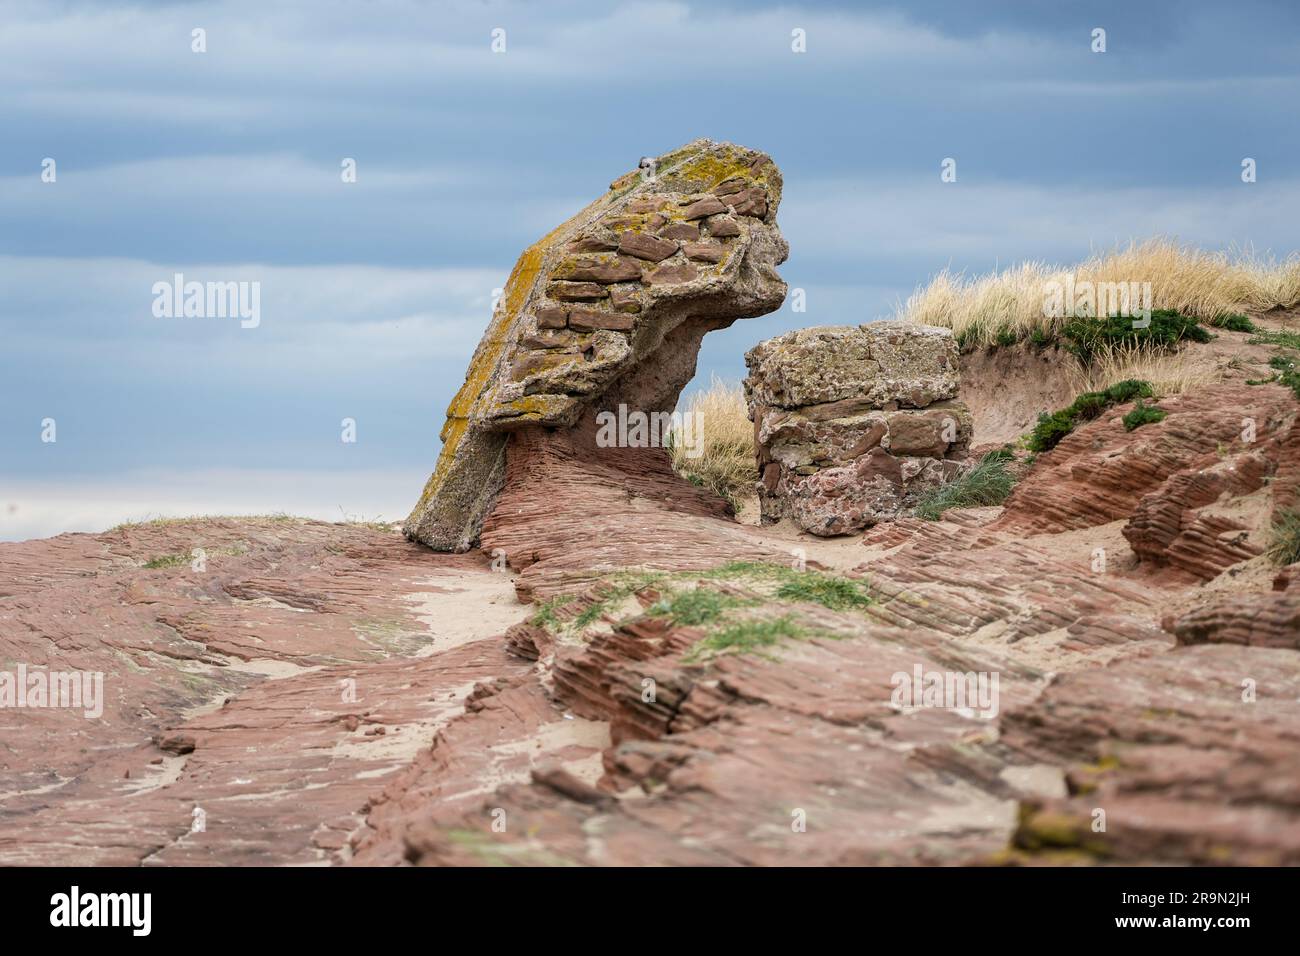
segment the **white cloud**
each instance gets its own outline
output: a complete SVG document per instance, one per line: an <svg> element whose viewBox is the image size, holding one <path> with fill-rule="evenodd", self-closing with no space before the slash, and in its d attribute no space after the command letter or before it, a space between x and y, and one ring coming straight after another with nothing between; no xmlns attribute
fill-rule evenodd
<svg viewBox="0 0 1300 956"><path fill-rule="evenodd" d="M1099 250L1162 234L1212 249L1248 245L1283 256L1296 251L1294 224L1300 216L1300 179L1242 184L1234 167L1225 167L1222 185L1196 188L1047 185L1001 181L980 182L978 169L959 165L958 183L940 183L937 161L933 180L823 180L800 187L781 207L782 229L792 245L792 263L912 259L941 269L950 262L970 262L980 269L1010 265L1010 260L1056 258L1072 261Z"/></svg>
<svg viewBox="0 0 1300 956"><path fill-rule="evenodd" d="M406 269L363 265L280 266L249 264L160 263L120 259L76 259L0 256L0 288L5 290L0 325L12 347L47 348L65 360L76 358L77 344L101 366L107 358L136 356L142 343L148 343L150 363L163 372L170 366L165 359L202 353L205 362L230 361L233 367L275 366L287 375L306 370L316 375L333 368L404 359L468 359L490 317L492 290L504 284L505 273L487 269ZM236 318L154 318L152 286L157 282L170 282L177 272L188 281L260 282L261 325L242 330Z"/></svg>

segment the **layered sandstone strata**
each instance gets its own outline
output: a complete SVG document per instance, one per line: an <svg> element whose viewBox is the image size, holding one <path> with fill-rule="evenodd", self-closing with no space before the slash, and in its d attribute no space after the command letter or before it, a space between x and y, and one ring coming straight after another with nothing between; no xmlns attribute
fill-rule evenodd
<svg viewBox="0 0 1300 956"><path fill-rule="evenodd" d="M774 268L785 260L789 248L775 225L782 185L780 171L766 154L730 144L696 140L614 180L609 191L523 253L513 271L442 429L443 447L435 470L404 528L407 535L439 550L464 551L474 545L502 490L510 448L538 450L537 436L550 436L580 454L593 454L594 415L622 404L647 414L673 411L680 391L694 374L699 343L705 333L778 308L787 290ZM634 470L666 466L666 455L657 447Z"/></svg>
<svg viewBox="0 0 1300 956"><path fill-rule="evenodd" d="M896 322L879 322L860 326L818 327L791 332L759 344L745 356L749 371L745 387L750 417L755 425L761 513L765 523L789 517L806 530L817 535L844 535L892 518L915 503L921 492L958 475L969 452L972 416L958 399L958 350L950 330Z"/></svg>

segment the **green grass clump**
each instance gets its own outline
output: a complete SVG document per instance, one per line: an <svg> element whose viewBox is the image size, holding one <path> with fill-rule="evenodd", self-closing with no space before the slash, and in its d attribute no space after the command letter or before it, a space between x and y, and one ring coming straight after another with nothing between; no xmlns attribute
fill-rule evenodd
<svg viewBox="0 0 1300 956"><path fill-rule="evenodd" d="M832 610L844 610L867 607L875 603L863 581L809 571L800 573L800 577L784 581L776 591L776 597L780 599L819 604Z"/></svg>
<svg viewBox="0 0 1300 956"><path fill-rule="evenodd" d="M1139 399L1134 409L1125 415L1122 420L1126 431L1132 431L1146 424L1159 422L1166 417L1166 412L1156 407L1146 405Z"/></svg>
<svg viewBox="0 0 1300 956"><path fill-rule="evenodd" d="M534 626L539 626L551 629L559 626L560 622L555 612L571 603L573 598L565 596L556 596L544 602L530 619L530 623Z"/></svg>
<svg viewBox="0 0 1300 956"><path fill-rule="evenodd" d="M1169 347L1186 340L1204 343L1211 341L1211 334L1193 317L1186 316L1174 310L1164 309L1151 312L1149 327L1133 328L1134 318L1127 316L1114 316L1095 318L1076 318L1064 325L1061 333L1069 349L1087 366L1099 352L1122 348L1146 348Z"/></svg>
<svg viewBox="0 0 1300 956"><path fill-rule="evenodd" d="M1249 333L1254 333L1259 330L1247 316L1237 313L1222 313L1209 321L1212 326L1236 332Z"/></svg>
<svg viewBox="0 0 1300 956"><path fill-rule="evenodd" d="M1150 382L1134 379L1128 379L1116 383L1105 389L1103 393L1111 404L1121 404L1139 398L1149 398L1154 396L1154 390Z"/></svg>
<svg viewBox="0 0 1300 956"><path fill-rule="evenodd" d="M581 630L586 628L598 619L614 602L612 596L596 601L585 608L575 616L572 622L574 628Z"/></svg>
<svg viewBox="0 0 1300 956"><path fill-rule="evenodd" d="M176 567L187 564L191 561L191 555L184 553L176 553L162 555L151 559L143 564L143 568L148 569L160 569Z"/></svg>
<svg viewBox="0 0 1300 956"><path fill-rule="evenodd" d="M1269 361L1269 365L1277 371L1273 378L1256 383L1261 384L1275 382L1289 388L1300 398L1300 367L1297 363L1297 356L1287 353L1274 355Z"/></svg>
<svg viewBox="0 0 1300 956"><path fill-rule="evenodd" d="M596 599L570 620L561 621L555 611L574 600L570 597L553 598L538 607L530 623L576 637L604 614L614 612L628 596L654 589L654 601L643 611L632 609L631 616L618 620L616 626L643 613L649 617L668 618L673 625L700 627L706 634L686 659L697 660L707 652L729 651L742 652L774 644L785 637L836 636L832 633L798 624L790 613L776 618L754 619L754 614L789 609L789 603L816 604L834 611L862 610L876 603L865 580L812 569L804 570L765 561L736 560L712 569L679 571L628 570L612 574L597 585ZM732 583L741 594L709 586L706 582Z"/></svg>
<svg viewBox="0 0 1300 956"><path fill-rule="evenodd" d="M700 641L685 659L689 661L697 660L705 652L717 653L724 651L743 653L773 646L783 640L811 637L813 632L801 626L792 617L785 616L774 619L740 621L724 626Z"/></svg>
<svg viewBox="0 0 1300 956"><path fill-rule="evenodd" d="M1150 383L1141 380L1129 379L1117 383L1100 392L1089 392L1079 395L1070 406L1052 413L1041 414L1026 443L1030 452L1041 453L1052 449L1081 423L1097 418L1109 407L1137 399L1154 397L1154 390Z"/></svg>
<svg viewBox="0 0 1300 956"><path fill-rule="evenodd" d="M1078 421L1066 410L1060 410L1051 414L1040 413L1038 420L1027 441L1027 446L1031 452L1043 452L1052 449L1073 430Z"/></svg>
<svg viewBox="0 0 1300 956"><path fill-rule="evenodd" d="M728 610L748 603L740 598L703 587L697 587L690 590L667 594L649 608L647 613L654 616L667 616L675 625L698 626L717 621Z"/></svg>
<svg viewBox="0 0 1300 956"><path fill-rule="evenodd" d="M1284 566L1300 561L1300 509L1287 509L1276 513L1271 527L1269 548L1267 554L1272 563L1279 566Z"/></svg>
<svg viewBox="0 0 1300 956"><path fill-rule="evenodd" d="M1296 332L1280 330L1260 330L1257 335L1248 340L1248 344L1262 344L1279 346L1285 348L1300 350L1300 333Z"/></svg>
<svg viewBox="0 0 1300 956"><path fill-rule="evenodd" d="M950 508L983 506L1001 504L1011 492L1016 480L1006 466L1007 458L1004 448L984 455L974 467L951 481L927 492L923 495L915 510L917 516L927 520L939 520L944 512Z"/></svg>
<svg viewBox="0 0 1300 956"><path fill-rule="evenodd" d="M1015 330L1010 326L1002 326L997 331L995 335L995 341L998 346L1008 347L1016 344L1017 340L1017 336Z"/></svg>

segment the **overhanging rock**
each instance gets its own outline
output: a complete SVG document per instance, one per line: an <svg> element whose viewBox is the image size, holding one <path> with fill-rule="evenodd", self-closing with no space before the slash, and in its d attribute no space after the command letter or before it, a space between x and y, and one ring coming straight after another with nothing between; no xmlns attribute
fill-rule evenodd
<svg viewBox="0 0 1300 956"><path fill-rule="evenodd" d="M693 375L700 341L705 333L779 308L787 288L775 271L789 250L775 223L783 183L778 168L766 154L731 144L696 140L616 179L608 192L524 252L514 268L461 387L448 410L439 462L404 527L407 536L439 550L464 551L474 545L504 483L511 433L565 430L567 446L587 448L593 409L623 405L647 413L672 410L683 387ZM519 447L537 447L533 437Z"/></svg>

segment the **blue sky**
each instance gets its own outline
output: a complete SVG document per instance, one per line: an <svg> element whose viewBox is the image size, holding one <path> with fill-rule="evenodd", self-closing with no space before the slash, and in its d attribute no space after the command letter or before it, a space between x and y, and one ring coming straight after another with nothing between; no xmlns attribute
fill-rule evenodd
<svg viewBox="0 0 1300 956"><path fill-rule="evenodd" d="M443 414L516 255L638 161L704 135L765 149L780 163L787 186L779 219L792 251L782 275L807 293L808 310L743 321L706 339L698 379L743 377L745 349L790 327L871 321L945 266L978 273L1028 258L1067 262L1126 240L1164 233L1204 246L1293 252L1300 213L1300 6L1280 2L1188 3L618 3L375 2L82 4L0 3L0 540L94 529L144 515L280 511L323 516L404 517L435 460ZM246 330L230 319L155 319L151 285L178 272L193 280L261 282L261 325ZM1242 157L1258 161L1258 182L1240 182ZM958 182L939 182L944 157L957 159ZM357 159L357 183L340 182L342 158ZM340 442L342 418L357 420L357 442ZM1094 27L1107 30L1105 54L1090 51ZM207 53L191 51L192 29L206 30ZM57 421L57 442L40 441L44 418ZM807 53L791 52L793 29L806 31ZM44 158L56 160L57 181L41 182ZM505 29L506 53L490 50L495 28Z"/></svg>

